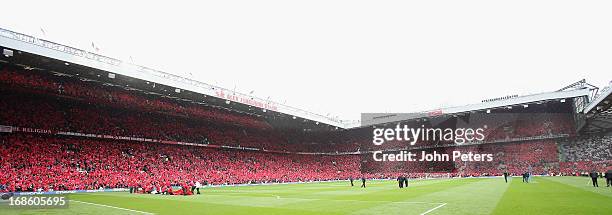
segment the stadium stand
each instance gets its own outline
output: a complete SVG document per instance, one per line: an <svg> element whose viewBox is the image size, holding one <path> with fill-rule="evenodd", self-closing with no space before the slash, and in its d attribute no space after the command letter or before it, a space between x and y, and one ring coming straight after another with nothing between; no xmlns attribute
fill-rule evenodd
<svg viewBox="0 0 612 215"><path fill-rule="evenodd" d="M184 186L191 181L206 181L210 184L230 184L288 182L345 179L349 177L392 178L408 173L413 178L425 177L435 174L459 177L501 175L505 170L516 175L528 170L536 174L578 174L596 169L604 170L612 165L612 137L604 135L586 138L578 137L571 113L571 105L535 105L528 110L510 111L494 114L474 114L467 120L450 117L435 125L439 127L485 127L486 138L483 142L471 143L461 146L445 142L420 142L414 146L398 141L392 141L380 146L371 145L371 128L342 129L327 131L276 128L266 119L251 114L188 102L145 92L141 90L55 73L25 70L5 65L0 72L0 126L11 127L0 132L0 191L64 190L139 187L146 189ZM495 154L495 162L367 162L373 150L395 151L404 149L447 152L457 151ZM416 121L409 121L410 126L420 126Z"/></svg>
<svg viewBox="0 0 612 215"><path fill-rule="evenodd" d="M386 172L391 176L407 172L414 173L421 173L425 172L436 173L450 173L454 176L460 177L475 176L497 176L501 175L506 171L512 174L520 174L530 169L535 174L547 174L553 172L558 172L558 156L555 141L524 141L526 142L508 143L502 143L475 145L459 147L434 148L424 150L430 153L434 150L443 153L452 154L453 150L465 153L471 152L475 154L493 154L495 158L493 162L451 162L410 162L406 163L382 162L366 162L363 168L369 172Z"/></svg>
<svg viewBox="0 0 612 215"><path fill-rule="evenodd" d="M606 169L608 167L612 166L612 136L606 135L592 135L594 136L582 137L562 141L558 144L560 155L560 172L566 175L575 175L586 174L594 170Z"/></svg>
<svg viewBox="0 0 612 215"><path fill-rule="evenodd" d="M571 162L578 161L603 161L612 160L612 136L591 136L587 138L577 138L573 140L559 142L559 148L561 155L562 161L567 161Z"/></svg>
<svg viewBox="0 0 612 215"><path fill-rule="evenodd" d="M190 181L206 181L211 184L236 184L344 179L353 176L358 176L358 157L350 155L343 156L301 155L213 149L194 146L181 146L162 144L154 144L131 141L116 141L81 138L61 138L45 135L26 135L1 135L2 173L0 181L9 191L56 190L93 189L104 188L147 187L152 185L156 187L165 187Z"/></svg>

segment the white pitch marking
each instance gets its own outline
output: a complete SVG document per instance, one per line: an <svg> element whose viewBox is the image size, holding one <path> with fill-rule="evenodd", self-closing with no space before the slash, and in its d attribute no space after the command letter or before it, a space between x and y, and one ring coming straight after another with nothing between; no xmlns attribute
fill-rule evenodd
<svg viewBox="0 0 612 215"><path fill-rule="evenodd" d="M265 194L270 196L275 197L278 199L285 199L292 200L290 199L299 200L303 200L324 201L343 201L352 202L373 203L381 203L402 204L434 204L439 205L443 204L444 205L448 203L438 202L426 202L404 201L390 201L368 200L360 200L338 199L332 199L310 198L306 198L286 197L282 197L278 195L269 194ZM209 193L210 195L208 196L237 196L235 195L226 195L230 193L220 194L215 194ZM262 196L254 196L257 197L264 197ZM232 194L237 194L235 193L231 193Z"/></svg>
<svg viewBox="0 0 612 215"><path fill-rule="evenodd" d="M93 205L98 206L105 207L122 210L128 211L145 214L152 215L154 215L154 213L152 213L141 211L124 208L117 207L108 205L99 204L87 202L80 201L74 200L70 200L70 201L79 203Z"/></svg>
<svg viewBox="0 0 612 215"><path fill-rule="evenodd" d="M306 200L316 200L335 201L339 201L360 202L365 202L363 203L371 202L369 203L376 202L380 203L401 204L437 204L439 205L425 212L420 214L421 215L425 215L429 213L446 205L448 203L434 202L417 202L397 201L373 201L353 200L342 200L328 199L308 198L294 198L288 197L290 198L283 197L283 199L287 199ZM282 198L281 197L277 195L272 195L274 196L278 199Z"/></svg>
<svg viewBox="0 0 612 215"><path fill-rule="evenodd" d="M429 210L425 212L420 214L420 215L424 215L429 213L433 211L446 205L448 203L444 203L440 205Z"/></svg>

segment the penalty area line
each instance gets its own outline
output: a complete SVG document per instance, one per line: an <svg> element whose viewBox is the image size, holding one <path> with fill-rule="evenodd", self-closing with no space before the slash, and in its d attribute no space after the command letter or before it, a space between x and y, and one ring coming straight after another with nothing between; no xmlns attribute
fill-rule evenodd
<svg viewBox="0 0 612 215"><path fill-rule="evenodd" d="M124 208L107 205L100 204L87 202L80 201L74 200L70 200L71 202L75 202L79 203L92 205L97 206L110 208L122 210L139 213L143 214L154 215L154 213L152 213L141 211Z"/></svg>
<svg viewBox="0 0 612 215"><path fill-rule="evenodd" d="M425 215L433 211L442 207L446 205L448 203L442 203L442 204L422 213L419 215Z"/></svg>

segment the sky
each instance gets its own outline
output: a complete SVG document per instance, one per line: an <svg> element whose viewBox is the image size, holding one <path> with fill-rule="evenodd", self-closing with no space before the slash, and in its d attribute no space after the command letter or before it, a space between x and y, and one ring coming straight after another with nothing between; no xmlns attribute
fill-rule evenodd
<svg viewBox="0 0 612 215"><path fill-rule="evenodd" d="M415 112L479 102L484 99L517 94L522 95L557 90L581 79L600 87L608 85L612 78L612 1L521 0L513 1L407 1L321 0L299 1L277 0L242 1L234 0L212 1L66 1L62 0L46 1L19 0L3 2L0 14L0 27L91 51L93 42L100 54L128 61L133 58L134 63L247 93L253 91L254 95L317 113L352 120L358 119L363 112Z"/></svg>

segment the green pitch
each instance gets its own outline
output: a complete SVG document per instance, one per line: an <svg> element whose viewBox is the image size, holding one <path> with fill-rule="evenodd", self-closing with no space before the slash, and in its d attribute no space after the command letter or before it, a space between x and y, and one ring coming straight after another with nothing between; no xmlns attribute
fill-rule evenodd
<svg viewBox="0 0 612 215"><path fill-rule="evenodd" d="M399 189L395 181L368 181L368 188L360 188L357 182L354 187L348 186L348 182L331 182L287 185L211 188L202 189L202 195L188 196L170 196L118 193L75 194L70 196L70 205L68 209L28 210L2 210L0 214L183 214L359 214L527 214L610 214L612 210L612 187L606 189L604 180L600 180L601 187L593 188L588 183L590 179L581 177L536 177L533 182L528 184L522 183L520 178L514 178L507 184L500 178L474 179L450 179L411 181L409 188Z"/></svg>

